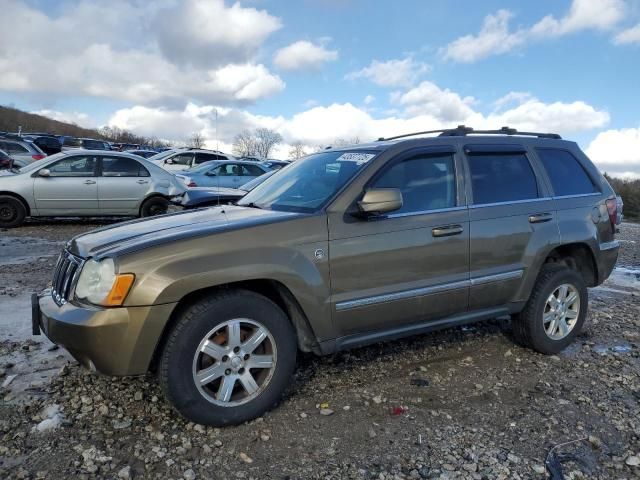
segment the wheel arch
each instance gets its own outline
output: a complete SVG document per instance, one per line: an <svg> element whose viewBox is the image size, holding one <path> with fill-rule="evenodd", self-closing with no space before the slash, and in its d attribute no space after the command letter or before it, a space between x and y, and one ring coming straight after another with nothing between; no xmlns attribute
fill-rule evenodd
<svg viewBox="0 0 640 480"><path fill-rule="evenodd" d="M271 279L255 279L235 282L208 287L196 290L187 294L181 298L173 310L158 339L151 360L150 370L155 370L169 334L183 312L192 304L205 297L221 291L240 290L250 291L261 295L271 300L282 309L291 322L295 329L297 337L298 349L304 352L312 352L320 355L321 351L315 334L310 322L299 303L288 287L281 282Z"/></svg>
<svg viewBox="0 0 640 480"><path fill-rule="evenodd" d="M170 202L170 197L166 195L164 195L158 192L152 192L148 194L140 201L140 202L138 206L138 212L139 216L142 216L142 209L145 202L154 198L161 198L166 200Z"/></svg>
<svg viewBox="0 0 640 480"><path fill-rule="evenodd" d="M557 263L565 265L581 274L587 286L592 287L596 285L598 281L598 268L594 252L590 246L586 243L580 242L559 245L551 251L547 256L543 265L551 263Z"/></svg>
<svg viewBox="0 0 640 480"><path fill-rule="evenodd" d="M27 217L31 215L31 208L25 198L18 194L14 192L6 191L1 191L0 189L0 196L7 196L12 197L20 201L25 208Z"/></svg>

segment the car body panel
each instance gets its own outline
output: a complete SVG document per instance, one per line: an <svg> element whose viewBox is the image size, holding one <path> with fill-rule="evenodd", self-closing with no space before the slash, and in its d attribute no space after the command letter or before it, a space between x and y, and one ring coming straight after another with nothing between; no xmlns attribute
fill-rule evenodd
<svg viewBox="0 0 640 480"><path fill-rule="evenodd" d="M187 185L193 182L200 187L231 188L237 188L256 178L271 171L269 168L259 163L246 161L211 161L203 164L194 169L187 170L175 175Z"/></svg>

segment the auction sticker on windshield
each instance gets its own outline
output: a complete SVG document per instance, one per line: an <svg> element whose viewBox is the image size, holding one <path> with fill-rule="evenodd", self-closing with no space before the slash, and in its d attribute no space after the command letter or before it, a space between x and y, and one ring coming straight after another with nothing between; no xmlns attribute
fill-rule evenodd
<svg viewBox="0 0 640 480"><path fill-rule="evenodd" d="M367 162L376 155L375 154L367 153L352 152L348 152L343 154L335 160L337 161L348 162L356 162L358 166Z"/></svg>

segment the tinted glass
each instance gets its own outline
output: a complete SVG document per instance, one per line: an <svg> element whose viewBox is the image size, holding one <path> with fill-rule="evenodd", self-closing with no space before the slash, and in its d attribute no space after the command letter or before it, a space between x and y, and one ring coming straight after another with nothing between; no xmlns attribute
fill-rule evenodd
<svg viewBox="0 0 640 480"><path fill-rule="evenodd" d="M258 167L259 166L249 165L244 165L243 168L243 175L248 176L252 176L254 177L262 175L265 172Z"/></svg>
<svg viewBox="0 0 640 480"><path fill-rule="evenodd" d="M29 150L25 147L17 143L11 142L6 142L5 145L5 150L10 154L16 154L16 153L20 154L29 153Z"/></svg>
<svg viewBox="0 0 640 480"><path fill-rule="evenodd" d="M144 167L138 162L132 159L115 157L103 157L102 164L102 176L107 177L129 177L148 176L148 173Z"/></svg>
<svg viewBox="0 0 640 480"><path fill-rule="evenodd" d="M240 205L252 205L277 210L303 212L312 212L323 206L352 178L375 156L376 152L361 151L335 151L323 152L312 155L298 161L269 178L250 192L237 203Z"/></svg>
<svg viewBox="0 0 640 480"><path fill-rule="evenodd" d="M70 157L67 157L47 167L50 171L50 176L55 177L85 177L94 176L94 171L96 163L96 157L90 156L74 156Z"/></svg>
<svg viewBox="0 0 640 480"><path fill-rule="evenodd" d="M195 163L198 164L209 161L218 160L222 158L220 156L215 154L197 153L196 156Z"/></svg>
<svg viewBox="0 0 640 480"><path fill-rule="evenodd" d="M524 154L478 154L468 156L471 173L474 204L483 204L533 199L538 198L538 190L535 175L528 160Z"/></svg>
<svg viewBox="0 0 640 480"><path fill-rule="evenodd" d="M393 213L410 213L426 211L436 209L454 207L456 203L455 177L454 162L452 154L433 156L416 156L395 164L381 175L369 188L395 188L401 191L403 199L403 208Z"/></svg>
<svg viewBox="0 0 640 480"><path fill-rule="evenodd" d="M83 148L87 149L96 150L100 150L104 149L104 145L103 142L98 141L94 140L86 140L86 139L82 141L83 147Z"/></svg>
<svg viewBox="0 0 640 480"><path fill-rule="evenodd" d="M598 191L591 179L577 159L568 151L556 149L548 149L537 149L537 152L544 166L551 181L555 196L572 195L594 193Z"/></svg>
<svg viewBox="0 0 640 480"><path fill-rule="evenodd" d="M80 140L76 138L69 137L65 137L63 141L63 145L65 146L74 147L81 147L82 145Z"/></svg>

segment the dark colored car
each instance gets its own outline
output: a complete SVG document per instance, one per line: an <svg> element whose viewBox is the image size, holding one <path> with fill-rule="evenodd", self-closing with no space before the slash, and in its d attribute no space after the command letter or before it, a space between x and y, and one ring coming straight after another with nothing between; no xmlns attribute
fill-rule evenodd
<svg viewBox="0 0 640 480"><path fill-rule="evenodd" d="M61 144L58 138L54 136L44 135L35 136L30 134L27 138L28 138L35 144L45 153L48 155L52 155L61 152Z"/></svg>
<svg viewBox="0 0 640 480"><path fill-rule="evenodd" d="M7 153L2 150L0 150L0 170L10 170L13 166L13 160Z"/></svg>
<svg viewBox="0 0 640 480"><path fill-rule="evenodd" d="M292 382L298 351L324 354L511 314L515 340L543 354L556 354L580 335L588 310L588 287L599 285L611 274L618 256L616 195L609 183L574 142L562 140L558 135L518 132L512 129L482 131L460 128L392 137L369 144L325 150L296 161L259 185L234 205L188 211L115 225L77 236L65 245L55 270L51 287L32 300L33 327L64 347L82 364L109 375L139 375L155 369L166 397L182 415L197 423L212 425L238 424L259 416L274 405Z"/></svg>

